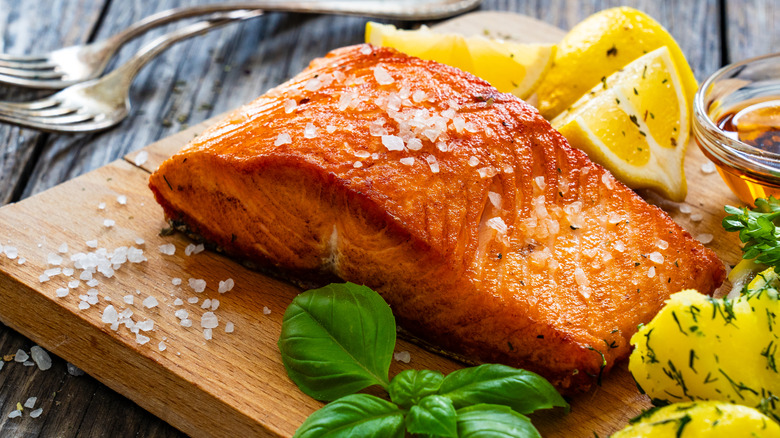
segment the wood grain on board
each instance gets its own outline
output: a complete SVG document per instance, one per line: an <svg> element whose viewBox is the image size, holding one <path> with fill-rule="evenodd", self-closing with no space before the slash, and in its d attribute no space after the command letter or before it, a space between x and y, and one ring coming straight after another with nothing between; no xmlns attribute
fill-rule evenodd
<svg viewBox="0 0 780 438"><path fill-rule="evenodd" d="M161 211L146 188L146 173L203 129L196 125L146 148L151 156L142 170L124 162L115 162L22 202L0 209L0 237L11 241L28 261L22 266L0 258L0 320L59 356L84 368L88 373L186 433L196 436L218 436L252 434L289 437L302 420L320 404L303 395L286 379L275 345L283 310L298 290L287 284L248 270L210 251L190 257L182 255L188 241L180 235L161 237L156 234L164 224ZM101 303L79 312L77 295L88 290L83 284L64 299L55 298L54 291L63 284L62 276L40 284L38 276L46 266L46 255L67 242L71 252L86 251L85 242L94 238L106 249L131 244L137 236L143 238L148 262L122 267L115 276L99 285ZM556 411L535 416L535 422L544 436L604 436L624 425L628 419L650 404L637 392L624 364L606 379L602 387L574 399L572 412L567 417ZM716 237L710 246L731 265L739 258L735 237L724 235L719 226L723 203L738 203L715 174L704 174L700 166L706 161L694 144L690 146L686 164L689 186L688 205L704 219L695 222L675 204L667 203L648 193L646 197L666 210L693 235L708 233ZM487 18L490 31L514 35L551 35L556 29L506 13L490 16L476 14L458 18L457 30L466 33L483 33ZM124 297L137 291L133 307L136 320L153 319L156 323L149 344L137 345L135 335L123 328L114 333L100 319L105 295L111 296L111 303L121 309ZM402 342L398 349L412 351L412 362L407 366L394 362L391 375L407 367L452 370L457 364ZM220 325L211 341L206 341L199 327L200 303L205 297L220 299ZM195 324L191 329L182 328L174 314L176 297L183 298ZM206 279L210 287L202 294L195 294L185 283L189 277ZM217 282L230 277L236 281L236 289L223 295L216 293ZM55 165L72 144L44 149ZM178 247L175 256L163 256L156 247L170 241ZM156 296L161 305L150 310L140 305L143 297ZM39 181L47 181L40 173L53 170L43 160L34 173ZM223 333L227 320L236 323L236 333ZM127 206L121 206L115 201L118 194L128 195ZM172 277L183 277L185 284L178 288L171 284ZM112 229L102 226L105 218L117 221ZM199 296L199 305L186 303L186 298ZM158 345L164 336L166 350L160 353ZM291 75L304 66L305 62L285 74ZM99 202L106 202L106 210L97 210ZM273 84L283 81L284 76L268 81ZM31 194L51 183L42 182ZM54 178L68 178L67 165L63 174ZM99 148L95 142L80 147ZM272 311L265 316L263 306Z"/></svg>

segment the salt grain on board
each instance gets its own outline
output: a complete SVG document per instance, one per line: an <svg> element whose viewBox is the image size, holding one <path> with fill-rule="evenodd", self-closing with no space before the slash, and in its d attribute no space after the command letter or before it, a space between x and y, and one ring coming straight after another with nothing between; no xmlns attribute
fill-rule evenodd
<svg viewBox="0 0 780 438"><path fill-rule="evenodd" d="M67 288L58 288L55 292L56 296L60 298L62 298L68 296L69 292L69 289Z"/></svg>
<svg viewBox="0 0 780 438"><path fill-rule="evenodd" d="M234 281L232 278L228 278L227 280L219 282L218 292L221 293L225 293L233 289L234 285Z"/></svg>
<svg viewBox="0 0 780 438"><path fill-rule="evenodd" d="M12 419L17 418L22 416L22 411L18 410L13 410L8 416L9 419Z"/></svg>
<svg viewBox="0 0 780 438"><path fill-rule="evenodd" d="M182 284L182 279L177 277L176 277L171 280L171 281L173 285L177 286Z"/></svg>
<svg viewBox="0 0 780 438"><path fill-rule="evenodd" d="M197 297L191 297L187 299L187 302L191 304L196 304L199 300L199 298Z"/></svg>
<svg viewBox="0 0 780 438"><path fill-rule="evenodd" d="M697 240L698 240L703 244L708 244L712 242L714 237L712 234L706 233L702 233L697 236Z"/></svg>
<svg viewBox="0 0 780 438"><path fill-rule="evenodd" d="M191 327L193 323L192 324L192 320L188 319L182 319L180 323L181 326L186 327Z"/></svg>
<svg viewBox="0 0 780 438"><path fill-rule="evenodd" d="M134 304L134 296L132 295L127 295L123 297L123 301L127 304L132 305Z"/></svg>
<svg viewBox="0 0 780 438"><path fill-rule="evenodd" d="M158 300L154 297L153 296L149 296L143 300L143 306L150 309L158 306Z"/></svg>
<svg viewBox="0 0 780 438"><path fill-rule="evenodd" d="M218 326L218 318L214 313L209 311L204 313L201 317L201 321L200 323L202 328L210 329Z"/></svg>
<svg viewBox="0 0 780 438"><path fill-rule="evenodd" d="M30 355L21 349L18 349L16 353L15 352L14 360L15 362L22 363L28 360Z"/></svg>
<svg viewBox="0 0 780 438"><path fill-rule="evenodd" d="M114 226L115 225L115 221L110 219L105 219L103 223L104 226L108 228L110 228Z"/></svg>
<svg viewBox="0 0 780 438"><path fill-rule="evenodd" d="M134 159L134 164L139 167L143 165L147 162L149 156L147 151L143 150L136 154L136 155Z"/></svg>
<svg viewBox="0 0 780 438"><path fill-rule="evenodd" d="M42 414L43 410L41 407L30 412L30 417L33 418L37 418Z"/></svg>
<svg viewBox="0 0 780 438"><path fill-rule="evenodd" d="M16 247L10 246L5 246L4 248L4 252L7 258L11 260L16 259L18 255L18 251Z"/></svg>
<svg viewBox="0 0 780 438"><path fill-rule="evenodd" d="M118 204L122 205L126 205L127 203L127 199L126 195L118 195L116 199Z"/></svg>
<svg viewBox="0 0 780 438"><path fill-rule="evenodd" d="M211 340L212 338L212 330L211 328L207 328L203 330L204 338L206 340Z"/></svg>
<svg viewBox="0 0 780 438"><path fill-rule="evenodd" d="M163 351L165 351L167 347L163 341L160 341L158 345L158 350L162 352Z"/></svg>
<svg viewBox="0 0 780 438"><path fill-rule="evenodd" d="M232 322L227 322L225 326L225 332L228 333L233 333L234 331L234 323Z"/></svg>
<svg viewBox="0 0 780 438"><path fill-rule="evenodd" d="M159 246L159 251L164 254L167 255L174 255L175 253L176 248L174 244L164 244Z"/></svg>
<svg viewBox="0 0 780 438"><path fill-rule="evenodd" d="M98 209L100 210L104 210L106 207L106 203L104 202L102 202L98 204Z"/></svg>
<svg viewBox="0 0 780 438"><path fill-rule="evenodd" d="M211 302L211 309L212 311L216 311L219 308L220 302L218 299L212 299Z"/></svg>
<svg viewBox="0 0 780 438"><path fill-rule="evenodd" d="M404 350L393 354L393 358L397 361L405 363L410 363L411 359L411 356L409 352Z"/></svg>
<svg viewBox="0 0 780 438"><path fill-rule="evenodd" d="M97 248L98 244L98 242L95 238L95 240L90 240L85 242L86 246L90 248Z"/></svg>
<svg viewBox="0 0 780 438"><path fill-rule="evenodd" d="M710 161L707 161L707 162L701 165L701 169L702 173L706 174L710 174L714 173L716 170L715 164Z"/></svg>
<svg viewBox="0 0 780 438"><path fill-rule="evenodd" d="M180 299L182 298L177 298L174 300L174 304L175 306L179 306L183 305L183 300Z"/></svg>
<svg viewBox="0 0 780 438"><path fill-rule="evenodd" d="M267 307L264 306L263 309L263 313L264 315L268 315L271 314L271 310Z"/></svg>
<svg viewBox="0 0 780 438"><path fill-rule="evenodd" d="M150 340L150 338L146 336L139 333L137 334L136 335L136 341L139 345L143 345L149 342Z"/></svg>
<svg viewBox="0 0 780 438"><path fill-rule="evenodd" d="M211 300L207 298L207 299L204 300L201 306L201 308L205 309L211 307Z"/></svg>
<svg viewBox="0 0 780 438"><path fill-rule="evenodd" d="M190 278L188 281L189 286L197 293L201 293L205 290L206 286L206 281L202 279L198 279Z"/></svg>
<svg viewBox="0 0 780 438"><path fill-rule="evenodd" d="M68 252L68 247L67 243L62 243L58 249L58 252L63 254Z"/></svg>
<svg viewBox="0 0 780 438"><path fill-rule="evenodd" d="M81 376L85 374L84 371L83 371L74 365L70 363L67 363L66 366L68 374L69 374L76 377Z"/></svg>
<svg viewBox="0 0 780 438"><path fill-rule="evenodd" d="M33 409L35 406L36 401L37 403L37 397L29 397L25 402L23 406L26 408L31 409Z"/></svg>

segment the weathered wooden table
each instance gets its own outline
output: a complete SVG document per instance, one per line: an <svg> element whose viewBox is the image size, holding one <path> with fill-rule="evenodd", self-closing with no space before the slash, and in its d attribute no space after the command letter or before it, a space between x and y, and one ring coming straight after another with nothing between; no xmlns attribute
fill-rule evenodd
<svg viewBox="0 0 780 438"><path fill-rule="evenodd" d="M311 59L337 47L362 42L365 18L273 13L251 21L233 25L177 45L146 67L136 80L131 94L136 106L131 116L116 128L102 134L73 136L44 134L0 124L0 205L18 201L113 161L131 151L246 102L303 69ZM86 375L78 377L68 373L65 361L55 358L53 368L43 372L34 367L7 366L0 371L0 437L111 437L132 436L155 437L182 435L178 431ZM723 64L772 51L780 39L780 1L692 0L688 1L628 1L624 3L648 12L671 31L687 56L699 80ZM56 0L0 0L0 52L19 54L40 52L103 38L149 14L173 7L207 2L195 0ZM485 0L482 10L502 10L526 14L566 29L597 10L622 4L616 1L564 1ZM11 354L21 348L29 352L32 342L0 324L0 355ZM31 396L37 396L44 413L38 418L7 419L8 413ZM129 44L112 63L122 62L143 44L166 30L160 28ZM34 97L35 93L0 86L0 100L22 100Z"/></svg>

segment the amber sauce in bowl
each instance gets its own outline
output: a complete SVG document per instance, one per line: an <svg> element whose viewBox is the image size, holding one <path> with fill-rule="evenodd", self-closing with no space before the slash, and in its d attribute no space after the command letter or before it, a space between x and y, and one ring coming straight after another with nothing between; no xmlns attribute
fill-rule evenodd
<svg viewBox="0 0 780 438"><path fill-rule="evenodd" d="M703 82L694 100L693 117L694 138L706 156L714 163L725 183L746 204L752 205L756 197L780 196L780 53L752 59L725 67L712 75Z"/></svg>

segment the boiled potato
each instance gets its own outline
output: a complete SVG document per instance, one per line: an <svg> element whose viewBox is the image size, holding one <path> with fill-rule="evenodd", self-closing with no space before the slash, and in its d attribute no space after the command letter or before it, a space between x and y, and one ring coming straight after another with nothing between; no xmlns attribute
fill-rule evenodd
<svg viewBox="0 0 780 438"><path fill-rule="evenodd" d="M716 401L702 401L698 402L679 403L652 410L636 419L627 427L611 436L613 438L691 438L695 437L718 438L752 438L756 437L773 438L780 437L780 426L753 408Z"/></svg>
<svg viewBox="0 0 780 438"><path fill-rule="evenodd" d="M638 384L652 399L665 404L689 400L721 400L753 407L780 422L780 374L776 358L780 341L780 304L777 290L780 282L774 272L764 271L751 283L746 294L734 300L713 298L700 294L694 290L686 290L672 295L658 315L648 324L640 328L630 341L636 347L630 357L629 368Z"/></svg>

